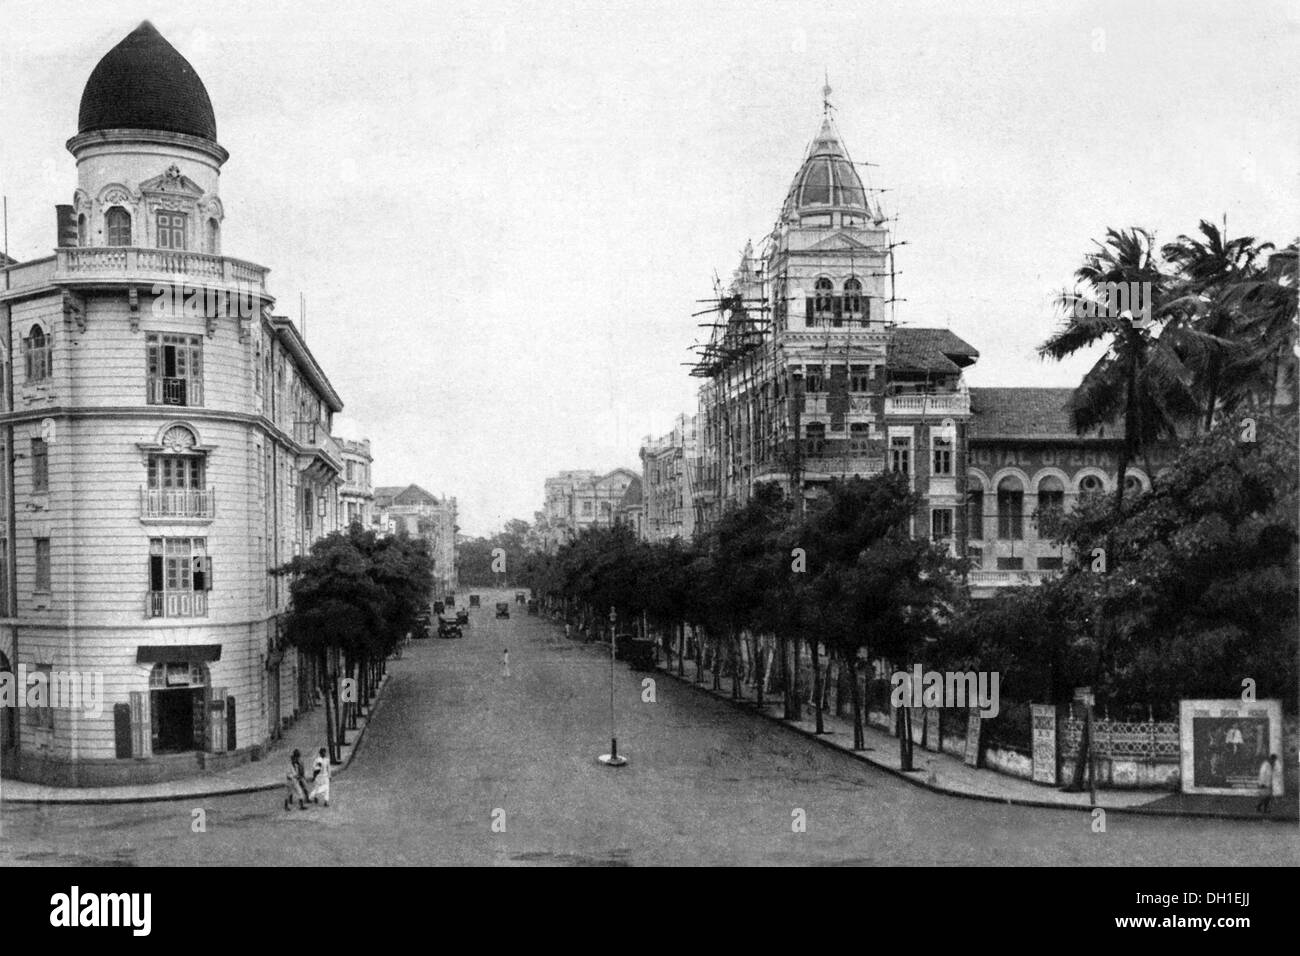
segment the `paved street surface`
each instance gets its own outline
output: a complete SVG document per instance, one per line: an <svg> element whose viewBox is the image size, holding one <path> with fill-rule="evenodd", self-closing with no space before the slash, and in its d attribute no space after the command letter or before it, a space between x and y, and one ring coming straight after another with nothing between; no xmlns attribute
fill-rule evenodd
<svg viewBox="0 0 1300 956"><path fill-rule="evenodd" d="M135 805L65 806L6 805L0 818L0 864L130 865L143 864L923 864L1300 865L1300 833L1282 824L1109 815L1105 833L1093 833L1088 813L989 804L931 793L661 676L655 703L642 703L641 675L618 663L615 673L620 749L631 763L618 771L596 763L609 746L609 667L606 647L566 641L558 628L512 604L509 621L493 618L494 595L486 590L462 641L418 640L392 670L386 694L352 766L334 781L333 807L284 812L279 792ZM205 810L207 833L191 832L194 809ZM806 833L791 832L795 809L806 814ZM509 647L510 677L504 676L501 657Z"/></svg>

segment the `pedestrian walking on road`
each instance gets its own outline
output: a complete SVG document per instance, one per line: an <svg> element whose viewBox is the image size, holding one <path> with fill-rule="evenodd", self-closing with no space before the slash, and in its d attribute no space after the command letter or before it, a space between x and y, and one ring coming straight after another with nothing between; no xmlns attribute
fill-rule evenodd
<svg viewBox="0 0 1300 956"><path fill-rule="evenodd" d="M286 775L286 794L284 805L286 811L290 810L295 799L299 802L299 809L306 810L306 803L307 793L305 785L305 773L301 761L301 753L296 748L291 755L290 762Z"/></svg>
<svg viewBox="0 0 1300 956"><path fill-rule="evenodd" d="M325 806L329 807L330 789L330 761L325 748L321 748L314 762L312 779L314 784L309 796L313 803L319 803L322 799Z"/></svg>
<svg viewBox="0 0 1300 956"><path fill-rule="evenodd" d="M1273 783L1276 763L1278 758L1276 754L1271 754L1267 760L1261 763L1258 776L1259 800L1256 806L1257 811L1266 814L1270 811L1273 794Z"/></svg>
<svg viewBox="0 0 1300 956"><path fill-rule="evenodd" d="M503 676L508 678L510 677L509 656L508 648L503 648L502 662L503 668Z"/></svg>

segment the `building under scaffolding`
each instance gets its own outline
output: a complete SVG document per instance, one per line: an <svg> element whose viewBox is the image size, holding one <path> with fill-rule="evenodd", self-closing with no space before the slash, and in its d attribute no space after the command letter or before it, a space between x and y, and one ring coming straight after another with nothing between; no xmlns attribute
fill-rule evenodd
<svg viewBox="0 0 1300 956"><path fill-rule="evenodd" d="M964 434L971 407L960 373L979 353L946 329L903 329L894 323L894 240L891 227L841 141L827 101L824 119L787 194L778 222L757 253L749 244L728 286L718 283L706 311L707 341L697 347L692 374L704 379L699 392L700 460L696 483L697 524L707 525L728 505L743 505L757 483L776 481L799 502L814 497L833 477L875 474L889 468L907 473L926 503L945 512L932 520L935 534L958 544Z"/></svg>

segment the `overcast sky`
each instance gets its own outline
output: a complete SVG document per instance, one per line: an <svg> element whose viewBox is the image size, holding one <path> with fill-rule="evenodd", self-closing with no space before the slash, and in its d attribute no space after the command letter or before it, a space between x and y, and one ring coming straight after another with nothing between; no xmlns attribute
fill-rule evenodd
<svg viewBox="0 0 1300 956"><path fill-rule="evenodd" d="M820 118L824 69L846 146L898 217L898 321L951 328L982 352L971 385L1074 385L1088 361L1044 365L1033 352L1055 323L1049 301L1107 227L1148 226L1163 242L1226 214L1230 232L1285 243L1300 233L1296 62L1300 61L1300 7L1275 2L1041 3L689 3L439 4L204 2L0 0L0 191L9 197L9 251L19 260L47 255L54 242L54 203L71 201L76 171L63 143L75 133L80 91L98 59L146 18L194 65L213 99L220 141L231 153L222 178L224 252L268 266L279 312L298 320L299 293L307 296L307 340L347 405L336 432L373 441L376 484L416 483L459 499L462 530L479 535L541 508L543 478L559 469L637 467L640 437L668 430L676 413L695 409L695 384L685 370L700 300L770 228Z"/></svg>

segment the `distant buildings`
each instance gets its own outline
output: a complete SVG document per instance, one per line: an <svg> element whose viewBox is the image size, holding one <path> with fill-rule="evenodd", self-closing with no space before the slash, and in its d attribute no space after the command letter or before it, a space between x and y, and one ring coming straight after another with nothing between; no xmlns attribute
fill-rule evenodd
<svg viewBox="0 0 1300 956"><path fill-rule="evenodd" d="M440 597L457 588L456 562L457 498L439 498L415 484L405 486L381 486L374 489L373 511L373 526L383 533L406 533L413 536L422 536L429 541L434 556L435 597Z"/></svg>
<svg viewBox="0 0 1300 956"><path fill-rule="evenodd" d="M355 523L366 529L372 527L374 494L371 482L371 466L373 461L369 440L355 441L340 439L340 448L344 465L343 481L340 491L341 522L347 527Z"/></svg>
<svg viewBox="0 0 1300 956"><path fill-rule="evenodd" d="M641 519L641 477L629 469L619 468L605 474L584 470L564 471L546 479L544 486L545 501L542 513L546 524L548 545L554 547L577 536L584 529L595 527L611 527L620 520L638 526Z"/></svg>
<svg viewBox="0 0 1300 956"><path fill-rule="evenodd" d="M644 505L643 538L652 541L665 541L677 536L689 542L696 526L696 484L700 467L697 416L679 415L670 432L656 439L646 436L640 451Z"/></svg>

